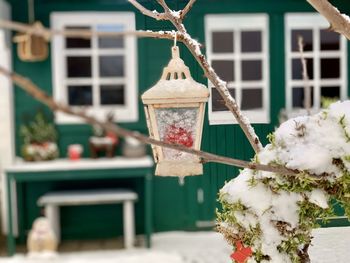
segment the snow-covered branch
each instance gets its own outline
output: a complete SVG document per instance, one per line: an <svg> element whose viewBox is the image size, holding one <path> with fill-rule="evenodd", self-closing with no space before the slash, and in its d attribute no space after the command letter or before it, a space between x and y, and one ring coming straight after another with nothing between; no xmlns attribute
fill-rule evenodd
<svg viewBox="0 0 350 263"><path fill-rule="evenodd" d="M196 0L190 0L181 12L181 19L185 19L184 18L191 9L194 4Z"/></svg>
<svg viewBox="0 0 350 263"><path fill-rule="evenodd" d="M90 38L95 36L100 37L108 37L129 36L133 36L141 38L149 38L166 39L173 40L175 36L175 31L161 31L157 32L148 30L127 31L115 32L106 32L86 30L57 30L49 29L45 27L41 26L40 27L17 22L4 20L0 20L0 28L2 28L43 37L46 39L49 39L56 35L67 37L71 37ZM181 42L184 38L182 34L177 34L177 40Z"/></svg>
<svg viewBox="0 0 350 263"><path fill-rule="evenodd" d="M350 19L347 15L343 14L341 14L339 10L326 0L307 0L307 2L313 6L317 11L327 19L330 24L330 29L343 35L348 39L350 40Z"/></svg>
<svg viewBox="0 0 350 263"><path fill-rule="evenodd" d="M157 20L166 20L165 14L164 13L160 13L154 10L155 11L152 11L146 8L142 5L136 0L128 0L131 4L137 8L141 13L145 15L153 18Z"/></svg>
<svg viewBox="0 0 350 263"><path fill-rule="evenodd" d="M63 112L67 114L79 117L88 123L93 125L97 125L108 131L113 132L122 137L131 137L143 143L155 145L180 151L189 153L200 157L203 163L214 162L245 168L289 175L297 175L298 171L291 170L281 166L263 165L259 164L217 155L202 151L200 151L177 144L172 144L156 140L138 132L127 130L115 124L102 122L93 117L88 115L83 111L74 110L66 105L61 104L56 102L40 88L30 80L16 73L11 72L0 66L0 73L11 79L15 84L37 100L48 106L51 110Z"/></svg>
<svg viewBox="0 0 350 263"><path fill-rule="evenodd" d="M230 93L227 87L227 83L220 79L220 78L215 71L210 65L205 57L202 53L200 44L188 34L186 29L182 22L181 12L176 12L170 9L164 0L156 0L164 9L165 19L171 22L177 30L179 34L183 35L184 38L182 42L184 43L191 53L203 70L206 76L218 91L222 97L225 102L226 106L234 116L244 133L256 153L257 153L263 148L261 143L252 126L249 121L242 113L237 103ZM187 7L186 13L188 13L194 2L190 4L191 0L186 7ZM133 4L134 1L128 1ZM139 7L133 5L137 8Z"/></svg>

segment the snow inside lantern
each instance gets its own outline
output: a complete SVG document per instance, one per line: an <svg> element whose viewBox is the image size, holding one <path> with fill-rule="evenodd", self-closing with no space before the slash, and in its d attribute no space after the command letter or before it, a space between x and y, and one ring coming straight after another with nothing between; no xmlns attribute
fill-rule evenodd
<svg viewBox="0 0 350 263"><path fill-rule="evenodd" d="M146 91L142 96L143 103L145 104L145 110L150 136L155 139L169 143L182 145L189 148L200 149L205 106L209 96L209 92L205 86L193 80L190 74L189 69L179 55L179 50L177 46L172 47L172 58L167 67L164 68L162 76L155 86ZM192 175L199 175L203 173L203 168L198 157L191 154L171 149L158 146L153 146L153 153L157 165L155 174L162 176L178 176L182 177Z"/></svg>

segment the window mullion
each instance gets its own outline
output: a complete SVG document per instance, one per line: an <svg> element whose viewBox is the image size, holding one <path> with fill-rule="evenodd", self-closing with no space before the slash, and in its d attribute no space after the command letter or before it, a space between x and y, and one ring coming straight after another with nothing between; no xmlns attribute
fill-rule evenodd
<svg viewBox="0 0 350 263"><path fill-rule="evenodd" d="M347 39L346 41L345 37L341 36L340 39L340 65L341 69L340 79L341 83L340 92L340 99L342 100L346 100L348 96L347 91L347 55L346 51L347 47Z"/></svg>
<svg viewBox="0 0 350 263"><path fill-rule="evenodd" d="M266 111L269 115L269 111L266 109L269 109L270 97L271 92L268 92L267 88L268 89L272 90L271 89L269 78L269 72L268 51L268 42L267 38L263 38L262 41L262 82L264 83L261 88L263 93L262 100L263 111ZM269 35L268 32L269 32L268 27L266 27L262 29L262 34L265 35Z"/></svg>
<svg viewBox="0 0 350 263"><path fill-rule="evenodd" d="M235 51L234 49L235 55L235 62L234 60L235 66L234 68L235 72L235 80L236 88L235 86L236 101L240 108L241 108L242 104L241 105L242 99L242 91L241 72L242 74L241 65L241 28L239 28L234 31L234 43Z"/></svg>
<svg viewBox="0 0 350 263"><path fill-rule="evenodd" d="M321 74L320 59L321 61L320 54L320 28L318 27L314 27L313 30L314 53L313 62L314 60L314 66L313 70L314 76L314 104L313 108L320 108L321 94L321 86L320 88L321 82Z"/></svg>
<svg viewBox="0 0 350 263"><path fill-rule="evenodd" d="M292 94L292 79L291 75L292 67L292 57L291 44L292 32L293 28L287 23L287 25L285 28L285 48L286 74L286 107L287 111L291 111L292 109L292 99L293 101Z"/></svg>
<svg viewBox="0 0 350 263"><path fill-rule="evenodd" d="M97 36L93 36L91 40L93 42L91 43L92 49L92 79L93 99L93 107L96 109L100 107L100 101L99 82L99 61L98 45L98 41ZM96 30L98 26L94 25L93 24L93 29Z"/></svg>

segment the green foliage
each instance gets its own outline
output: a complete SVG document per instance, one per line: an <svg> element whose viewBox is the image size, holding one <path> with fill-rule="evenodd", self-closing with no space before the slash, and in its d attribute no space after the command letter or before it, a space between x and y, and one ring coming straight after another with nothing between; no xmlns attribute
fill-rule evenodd
<svg viewBox="0 0 350 263"><path fill-rule="evenodd" d="M56 142L57 140L57 132L54 125L53 124L48 122L42 112L38 112L35 116L33 121L26 125L22 125L20 128L20 135L22 138L24 145L30 144L32 143L41 144L47 142Z"/></svg>
<svg viewBox="0 0 350 263"><path fill-rule="evenodd" d="M334 192L334 197L340 204L343 208L346 216L347 216L350 222L350 172L349 172L344 168L343 172L343 176L339 178L333 186L332 189Z"/></svg>
<svg viewBox="0 0 350 263"><path fill-rule="evenodd" d="M317 223L317 219L321 219L324 223L326 223L329 217L335 216L332 206L328 207L330 208L324 209L320 207L315 204L308 201L301 201L303 202L299 202L299 220L300 228L305 230L320 227Z"/></svg>
<svg viewBox="0 0 350 263"><path fill-rule="evenodd" d="M259 183L263 183L264 185L268 186L271 191L277 194L282 191L298 193L304 193L305 197L303 201L298 202L299 210L298 214L299 218L298 225L292 229L288 223L278 221L273 223L285 239L277 246L278 252L287 254L293 263L300 263L305 262L301 254L301 249L311 243L311 229L319 227L318 221L320 218L323 223L327 223L328 218L335 216L332 205L325 209L313 203L307 198L307 194L316 189L320 189L328 193L330 201L333 197L342 205L348 217L350 217L350 174L344 166L341 160L337 160L344 174L337 180L331 181L311 175L305 171L296 176L292 176L278 175L274 178L259 178L253 175L248 181L249 186L254 187ZM261 233L260 225L245 227L240 224L236 217L239 214L245 216L249 213L251 217L255 215L240 201L232 203L227 201L227 194L221 194L219 200L222 205L222 209L216 213L218 222L228 225L240 233L240 238L246 246L252 246L261 240ZM269 261L268 255L264 255L261 249L254 249L253 254L255 262ZM345 160L350 160L349 155L341 158ZM234 239L229 242L234 244ZM227 239L233 238L228 236Z"/></svg>
<svg viewBox="0 0 350 263"><path fill-rule="evenodd" d="M220 195L219 200L222 206L222 211L217 210L216 213L216 214L218 221L223 222L228 222L236 224L238 224L235 216L235 212L242 212L246 210L246 207L239 201L231 204L224 200L223 196L221 196Z"/></svg>
<svg viewBox="0 0 350 263"><path fill-rule="evenodd" d="M258 181L254 176L252 177L248 180L248 183L250 187L255 187L258 183Z"/></svg>
<svg viewBox="0 0 350 263"><path fill-rule="evenodd" d="M336 97L326 97L322 96L321 99L321 104L322 108L327 108L333 103L334 103L340 99Z"/></svg>
<svg viewBox="0 0 350 263"><path fill-rule="evenodd" d="M271 145L275 146L275 134L273 133L269 133L267 136L267 138Z"/></svg>
<svg viewBox="0 0 350 263"><path fill-rule="evenodd" d="M222 205L222 210L220 211L217 210L217 218L218 222L227 223L239 231L238 232L242 234L241 239L245 245L252 246L256 240L260 239L261 235L261 229L259 224L254 226L250 226L249 229L246 229L238 223L236 216L238 214L247 215L245 214L250 213L246 207L242 203L240 200L236 202L232 203L225 201L223 195L218 198ZM261 258L264 258L262 254Z"/></svg>
<svg viewBox="0 0 350 263"><path fill-rule="evenodd" d="M343 156L331 159L333 168L338 168L335 173L320 172L319 174L314 174L307 170L301 171L294 175L285 175L275 173L271 176L258 171L247 170L239 176L250 176L245 180L233 181L231 186L222 192L219 200L222 204L222 210L218 211L218 229L233 246L239 239L244 245L253 247L253 262L267 262L275 260L273 250L277 249L282 259L286 255L294 263L302 263L309 262L308 249L312 238L311 233L313 228L319 227L320 222L327 223L330 218L335 216L334 210L331 203L336 202L342 206L350 221L350 156L348 152ZM235 188L243 186L243 182L248 195L253 193L256 186L265 186L264 189L270 191L267 201L270 207L263 211L261 207L250 205L237 199L234 192ZM266 150L274 154L274 160L267 164L272 166L277 165L285 166L285 159L281 158L278 152L281 150L282 154L287 154L291 150L286 148L286 143L281 139L276 140L275 134L271 133L267 137L271 145ZM281 195L282 198L289 198L287 193L291 193L296 198L291 200L293 205L287 208L292 209L289 218L283 216L284 212L280 204L274 205L274 196ZM335 125L340 125L347 143L350 142L349 122L345 115L336 120L332 119ZM302 122L295 122L296 138L300 139L300 143L304 143L307 125ZM320 115L323 120L328 119L328 111L324 110ZM271 223L276 231L264 231L264 227L271 227ZM266 243L269 238L273 240L278 240L278 243ZM317 202L328 202L328 207L318 203ZM264 247L275 246L271 251ZM259 196L254 196L253 200L257 201ZM317 117L317 125L321 119ZM238 196L244 194L239 191ZM265 192L257 192L262 195ZM282 219L286 221L277 221Z"/></svg>
<svg viewBox="0 0 350 263"><path fill-rule="evenodd" d="M294 192L299 193L307 191L311 191L315 188L317 188L318 180L310 176L305 172L303 172L296 176L288 177L282 175L282 181L276 182L275 188L278 190L284 190L290 192Z"/></svg>
<svg viewBox="0 0 350 263"><path fill-rule="evenodd" d="M339 123L341 126L344 132L344 134L346 138L347 142L350 142L350 135L347 130L347 126L345 118L345 115L344 115L340 118Z"/></svg>
<svg viewBox="0 0 350 263"><path fill-rule="evenodd" d="M344 156L343 159L344 160L348 162L350 162L350 155L346 155L348 156Z"/></svg>

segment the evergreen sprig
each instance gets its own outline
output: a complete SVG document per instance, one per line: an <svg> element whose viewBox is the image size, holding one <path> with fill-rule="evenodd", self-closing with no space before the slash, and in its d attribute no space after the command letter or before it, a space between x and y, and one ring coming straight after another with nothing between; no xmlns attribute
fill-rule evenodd
<svg viewBox="0 0 350 263"><path fill-rule="evenodd" d="M20 129L20 135L22 138L23 142L25 145L34 143L39 144L41 144L47 142L56 142L57 140L57 132L55 128L54 124L48 122L43 113L42 112L38 112L35 116L33 121L25 125L22 125Z"/></svg>

